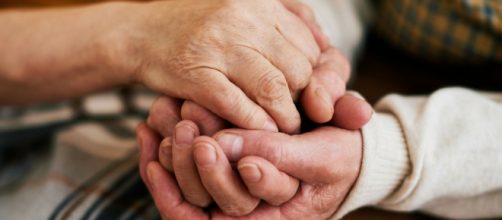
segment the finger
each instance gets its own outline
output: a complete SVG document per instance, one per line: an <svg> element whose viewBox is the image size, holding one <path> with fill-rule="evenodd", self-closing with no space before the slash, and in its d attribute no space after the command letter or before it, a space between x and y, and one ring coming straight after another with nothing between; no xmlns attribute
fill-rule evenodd
<svg viewBox="0 0 502 220"><path fill-rule="evenodd" d="M307 57L303 54L280 34L277 33L274 40L269 41L269 44L264 52L264 55L284 76L286 78L287 84L294 100L296 99L301 90L305 88L310 80L312 73L312 66Z"/></svg>
<svg viewBox="0 0 502 220"><path fill-rule="evenodd" d="M317 43L321 50L323 50L329 47L329 39L322 31L317 21L313 11L309 6L303 3L296 0L280 0L288 10L300 18L307 26L312 33Z"/></svg>
<svg viewBox="0 0 502 220"><path fill-rule="evenodd" d="M307 116L313 121L319 123L324 123L329 121L332 119L334 112L334 107L336 100L342 96L345 90L345 84L341 81L339 77L328 71L320 70L315 70L314 74L309 84L304 91L301 98L301 102L304 110Z"/></svg>
<svg viewBox="0 0 502 220"><path fill-rule="evenodd" d="M200 176L205 187L219 207L225 214L233 216L240 216L247 215L257 207L259 203L259 200L248 193L245 187L237 176L233 171L231 166L223 151L219 148L217 143L211 138L202 136L196 139L194 143L195 147L194 152L194 156Z"/></svg>
<svg viewBox="0 0 502 220"><path fill-rule="evenodd" d="M314 71L311 81L303 93L301 98L301 102L307 116L313 121L319 123L325 123L329 121L333 118L334 110L334 106L337 101L345 92L347 76L349 75L350 69L345 66L341 66L344 61L336 61L337 59L341 59L345 60L345 58L337 53L334 48L330 48L329 50L325 51L321 57L319 66Z"/></svg>
<svg viewBox="0 0 502 220"><path fill-rule="evenodd" d="M320 53L320 49L312 33L307 26L298 17L288 10L283 10L285 11L281 12L278 20L277 29L284 37L286 39L307 57L313 66L316 66L319 58Z"/></svg>
<svg viewBox="0 0 502 220"><path fill-rule="evenodd" d="M159 161L162 166L167 170L170 172L174 172L173 166L172 163L173 163L172 156L172 138L170 137L165 137L160 144L159 151Z"/></svg>
<svg viewBox="0 0 502 220"><path fill-rule="evenodd" d="M346 84L350 78L351 74L351 65L349 61L346 57L341 51L334 47L329 47L329 48L323 51L320 57L319 63L324 65L319 65L322 67L320 68L325 68L327 69L332 70L337 73L338 77L339 76Z"/></svg>
<svg viewBox="0 0 502 220"><path fill-rule="evenodd" d="M150 184L151 194L155 202L156 206L161 214L163 219L209 219L209 216L202 210L184 201L173 177L163 170L159 163L152 161L148 163L147 168L148 177Z"/></svg>
<svg viewBox="0 0 502 220"><path fill-rule="evenodd" d="M272 118L267 113L267 112L247 97L245 93L231 82L219 71L207 68L194 70L191 74L196 75L198 80L186 84L188 88L184 90L191 95L184 95L195 102L201 105L222 118L241 128L265 130L274 131L278 130L277 126ZM200 85L202 81L204 85Z"/></svg>
<svg viewBox="0 0 502 220"><path fill-rule="evenodd" d="M159 96L151 107L147 121L148 126L149 126L158 132L164 137L168 137L172 135L175 125L181 120L180 113L180 104L179 100L166 96Z"/></svg>
<svg viewBox="0 0 502 220"><path fill-rule="evenodd" d="M373 109L367 102L362 99L347 93L337 101L334 109L334 113L332 123L340 127L351 130L356 130L362 127L370 120L373 113Z"/></svg>
<svg viewBox="0 0 502 220"><path fill-rule="evenodd" d="M254 50L249 49L245 47L239 47L231 51L233 57L238 58L239 62L233 62L240 65L231 67L228 74L229 79L241 88L248 96L262 107L273 119L277 123L279 130L288 133L296 132L300 126L300 115L295 106L289 90L287 82L283 74L259 53Z"/></svg>
<svg viewBox="0 0 502 220"><path fill-rule="evenodd" d="M345 155L350 155L352 148L344 146L358 146L355 141L361 141L357 131L350 131L333 127L322 127L313 131L299 135L291 136L282 133L278 133L254 130L234 129L223 130L214 136L221 148L230 159L230 161L237 161L242 158L248 156L256 156L261 157L267 160L280 170L294 177L307 182L318 182L322 181L331 182L336 173L340 169L334 169L333 163L342 164L346 161L353 159Z"/></svg>
<svg viewBox="0 0 502 220"><path fill-rule="evenodd" d="M182 106L181 111L181 116L183 120L189 120L195 123L199 129L202 135L212 135L218 131L224 129L226 126L225 121L210 111L203 107L191 101L185 101Z"/></svg>
<svg viewBox="0 0 502 220"><path fill-rule="evenodd" d="M140 156L139 161L140 174L144 182L148 184L148 179L146 173L146 168L148 163L152 161L157 161L158 157L157 155L159 143L160 143L160 139L159 135L150 128L144 123L140 123L136 129L137 141L138 141L139 149Z"/></svg>
<svg viewBox="0 0 502 220"><path fill-rule="evenodd" d="M210 196L206 191L199 177L196 165L194 164L192 142L200 134L197 127L192 121L182 121L176 125L174 136L173 157L173 167L176 178L185 199L192 204L202 207L208 206L212 200Z"/></svg>
<svg viewBox="0 0 502 220"><path fill-rule="evenodd" d="M252 156L248 156L238 161L238 171L249 191L252 195L268 202L269 204L277 206L289 201L297 192L299 185L298 179L296 179L280 171L272 164L268 161L260 157Z"/></svg>

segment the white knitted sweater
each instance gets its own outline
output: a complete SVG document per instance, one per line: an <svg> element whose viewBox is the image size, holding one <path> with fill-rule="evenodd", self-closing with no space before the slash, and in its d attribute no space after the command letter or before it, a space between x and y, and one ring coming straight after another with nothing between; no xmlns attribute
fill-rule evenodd
<svg viewBox="0 0 502 220"><path fill-rule="evenodd" d="M397 95L388 95L375 106L379 113L375 114L369 124L362 129L364 142L364 152L361 172L354 188L334 218L339 218L358 207L370 205L392 210L402 211L419 210L435 215L452 218L471 218L502 217L502 144L499 140L502 136L502 93L482 93L460 88L448 88L437 91L428 97L405 97Z"/></svg>

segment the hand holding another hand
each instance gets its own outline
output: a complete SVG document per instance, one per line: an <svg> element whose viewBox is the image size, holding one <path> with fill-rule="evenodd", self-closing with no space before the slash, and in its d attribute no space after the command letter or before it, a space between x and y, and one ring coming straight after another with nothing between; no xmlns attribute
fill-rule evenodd
<svg viewBox="0 0 502 220"><path fill-rule="evenodd" d="M206 109L190 101L180 102L168 97L160 97L152 107L148 120L148 126L142 126L138 131L139 140L152 139L156 138L144 138L143 135L153 132L152 128L164 138L158 147L148 148L159 153L152 156L152 152L142 153L141 172L146 183L148 183L146 171L147 164L152 161L159 161L161 166L166 170L175 174L164 173L172 178L177 187L178 192L191 207L207 207L214 199L223 212L233 216L246 214L253 211L262 199L273 205L279 205L291 199L297 190L299 182L298 177L282 171L269 162L267 164L267 157L255 157L245 159L241 161L256 161L267 172L262 175L267 177L260 184L247 181L243 185L239 176L230 167L226 155L220 154L220 162L212 167L218 171L206 171L207 182L212 182L205 185L203 179L204 175L195 162L195 149L194 140L200 135L212 135L227 127L225 121ZM322 55L322 62L314 71L312 79L301 97L306 114L316 121L322 115L338 126L349 129L358 129L368 121L372 111L370 106L366 102L348 94L342 95L345 89L343 78L349 74L350 69L340 69L337 63L345 59L333 48L328 48ZM322 88L330 92L328 101L319 97L314 88ZM237 162L238 158L228 150L228 145L222 145L222 149L226 149L229 158ZM220 149L217 143L205 137L200 137L213 145L215 149ZM303 158L303 163L314 163L315 157ZM269 133L271 140L281 137L280 134ZM176 126L181 119L194 121L192 122L183 122ZM275 187L283 190L279 192L272 192ZM143 155L151 155L150 157L145 159ZM238 161L245 164L241 168L247 166L245 162ZM147 130L150 132L144 132L140 130ZM337 196L338 200L344 199ZM155 197L155 201L161 198ZM272 147L268 150L277 149ZM334 167L325 167L331 169Z"/></svg>
<svg viewBox="0 0 502 220"><path fill-rule="evenodd" d="M360 131L349 131L332 127L323 127L308 133L292 136L274 132L231 129L222 131L215 135L215 139L205 136L195 137L198 132L194 123L183 121L176 127L176 132L183 132L183 138L192 143L179 145L175 143L173 147L173 166L175 170L179 164L186 168L186 164L193 164L199 176L193 176L189 169L179 173L175 172L175 177L164 169L157 159L157 155L160 139L153 130L143 124L137 129L141 147L140 169L145 182L153 196L157 206L165 219L206 219L210 217L217 219L238 218L234 216L247 215L243 218L292 219L323 219L332 215L347 195L358 176L361 160L362 143ZM179 179L185 179L197 182L196 186L200 184L215 201L219 207L208 213L189 202L187 198L196 199L195 191L186 191L193 194L187 197L180 189ZM184 157L184 161L176 161L177 153L183 154L189 150L194 157ZM232 170L231 161L237 162L237 171ZM258 206L260 198L267 202Z"/></svg>
<svg viewBox="0 0 502 220"><path fill-rule="evenodd" d="M178 1L158 1L137 6L131 16L120 30L124 29L125 33L120 32L121 39L126 39L122 46L118 47L127 62L128 69L135 71L136 80L155 90L171 97L193 101L235 125L247 129L261 129L291 133L298 132L300 125L300 116L295 107L294 101L310 81L313 66L317 65L320 53L314 37L307 26L296 16L289 11L277 0L209 0L205 1L187 0Z"/></svg>

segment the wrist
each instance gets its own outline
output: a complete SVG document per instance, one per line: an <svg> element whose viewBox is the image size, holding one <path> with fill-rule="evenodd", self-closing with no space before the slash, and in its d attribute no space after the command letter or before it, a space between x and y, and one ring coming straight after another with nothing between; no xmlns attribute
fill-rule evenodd
<svg viewBox="0 0 502 220"><path fill-rule="evenodd" d="M105 59L112 71L123 76L127 77L127 83L143 83L143 70L150 64L152 57L151 52L161 50L169 52L173 45L175 36L170 35L172 27L178 28L180 24L174 24L176 15L174 15L176 2L166 1L155 1L146 3L130 2L125 2L108 3L110 8L104 11L108 14L113 14L113 18L108 23L109 29L101 35L99 44L102 49ZM166 62L172 54L163 54ZM157 35L161 35L161 39L157 39Z"/></svg>
<svg viewBox="0 0 502 220"><path fill-rule="evenodd" d="M137 34L141 30L137 28L138 19L136 19L139 9L145 3L120 2L104 3L99 14L107 17L105 27L99 32L94 45L97 52L95 63L112 75L113 80L117 80L119 84L130 84L139 82L138 72L141 62L140 46L141 40L137 38Z"/></svg>
<svg viewBox="0 0 502 220"><path fill-rule="evenodd" d="M376 113L367 125L362 128L363 140L363 157L361 169L359 176L356 182L348 196L334 217L339 218L351 211L360 207L370 205L383 205L387 199L393 195L410 172L411 167L405 137L398 120L392 114Z"/></svg>

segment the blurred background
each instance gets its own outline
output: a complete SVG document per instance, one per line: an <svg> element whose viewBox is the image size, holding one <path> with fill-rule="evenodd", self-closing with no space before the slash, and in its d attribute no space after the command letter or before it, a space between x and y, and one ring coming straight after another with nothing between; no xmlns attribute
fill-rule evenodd
<svg viewBox="0 0 502 220"><path fill-rule="evenodd" d="M412 94L428 94L440 88L448 86L460 86L483 90L502 90L502 67L500 63L502 56L501 38L502 34L501 7L497 1L492 1L494 5L463 5L462 1L436 1L432 0L408 1L381 0L373 2L374 6L373 21L364 37L364 42L360 48L358 54L354 59L353 77L349 89L359 91L370 103L375 104L380 98L391 93ZM406 214L388 212L369 208L365 208L350 214L344 219L423 219L432 217L416 213ZM92 3L103 1L91 0L26 0L22 1L10 0L1 0L0 8L23 7L45 7ZM48 134L37 135L35 142L45 143L50 141ZM457 6L454 2L460 2Z"/></svg>

